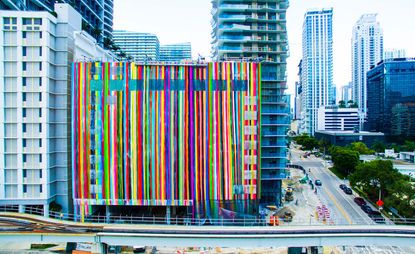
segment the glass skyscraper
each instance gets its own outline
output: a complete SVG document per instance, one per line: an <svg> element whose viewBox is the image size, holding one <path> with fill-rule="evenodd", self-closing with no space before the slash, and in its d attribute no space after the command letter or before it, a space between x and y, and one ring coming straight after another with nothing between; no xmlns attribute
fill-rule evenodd
<svg viewBox="0 0 415 254"><path fill-rule="evenodd" d="M367 73L367 89L368 95L367 106L368 104L366 129L370 131L375 131L384 132L386 136L390 136L415 137L415 59L411 58L398 58L383 61L378 65Z"/></svg>
<svg viewBox="0 0 415 254"><path fill-rule="evenodd" d="M113 0L97 0L93 1L81 0L62 0L58 2L70 4L74 9L80 13L83 19L83 30L87 31L91 35L100 42L102 42L104 38L112 38L113 14ZM0 3L0 9L7 10L41 11L48 11L52 13L54 12L54 5L55 1L51 0L2 0Z"/></svg>
<svg viewBox="0 0 415 254"><path fill-rule="evenodd" d="M301 80L303 89L302 114L301 132L313 135L317 127L318 108L327 105L335 104L335 98L333 80L333 38L332 25L333 9L323 9L321 10L311 10L306 12L303 25L302 45L303 49L302 70Z"/></svg>
<svg viewBox="0 0 415 254"><path fill-rule="evenodd" d="M247 1L243 0L212 0L212 21L212 50L213 58L220 61L250 61L262 63L262 72L261 79L262 83L261 94L262 119L260 132L261 136L259 147L261 151L260 200L262 204L281 204L281 180L286 177L286 133L289 126L289 99L285 92L287 87L286 80L286 60L288 56L288 45L286 25L286 12L289 5L288 0Z"/></svg>
<svg viewBox="0 0 415 254"><path fill-rule="evenodd" d="M159 61L159 51L160 43L158 38L155 34L135 32L120 30L115 30L113 33L114 43L124 52L129 56L133 57L134 61L144 62L147 61Z"/></svg>
<svg viewBox="0 0 415 254"><path fill-rule="evenodd" d="M366 106L367 98L366 76L368 70L379 62L383 59L383 33L379 23L376 19L377 14L363 14L353 27L352 48L352 98L358 105L361 116L360 122L362 123L366 117L367 105Z"/></svg>
<svg viewBox="0 0 415 254"><path fill-rule="evenodd" d="M186 43L179 43L175 44L161 45L159 49L159 61L162 62L179 62L183 60L191 60L192 58L192 54L190 41Z"/></svg>

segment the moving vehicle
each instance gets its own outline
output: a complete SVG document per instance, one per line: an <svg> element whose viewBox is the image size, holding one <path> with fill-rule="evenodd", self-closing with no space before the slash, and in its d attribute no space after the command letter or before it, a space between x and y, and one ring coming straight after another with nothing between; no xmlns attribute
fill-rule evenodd
<svg viewBox="0 0 415 254"><path fill-rule="evenodd" d="M292 222L293 218L293 216L291 212L287 211L284 213L284 217L283 217L285 222Z"/></svg>
<svg viewBox="0 0 415 254"><path fill-rule="evenodd" d="M293 189L291 187L287 187L285 195L285 201L293 201L294 197L293 196Z"/></svg>
<svg viewBox="0 0 415 254"><path fill-rule="evenodd" d="M347 186L344 190L343 188L344 193L350 195L352 195L352 189L348 187Z"/></svg>
<svg viewBox="0 0 415 254"><path fill-rule="evenodd" d="M322 184L321 180L317 180L319 179L315 180L315 185L318 186L322 186Z"/></svg>
<svg viewBox="0 0 415 254"><path fill-rule="evenodd" d="M348 187L344 184L340 184L339 187L339 188L343 190Z"/></svg>
<svg viewBox="0 0 415 254"><path fill-rule="evenodd" d="M366 205L362 205L361 208L364 212L368 214L374 211L372 209L370 206Z"/></svg>
<svg viewBox="0 0 415 254"><path fill-rule="evenodd" d="M385 223L385 220L381 213L378 211L372 211L367 215L375 222L381 224Z"/></svg>
<svg viewBox="0 0 415 254"><path fill-rule="evenodd" d="M145 252L146 248L145 246L133 246L133 253L140 253Z"/></svg>
<svg viewBox="0 0 415 254"><path fill-rule="evenodd" d="M354 201L357 205L362 206L367 204L365 200L363 198L359 197L356 197L355 196Z"/></svg>

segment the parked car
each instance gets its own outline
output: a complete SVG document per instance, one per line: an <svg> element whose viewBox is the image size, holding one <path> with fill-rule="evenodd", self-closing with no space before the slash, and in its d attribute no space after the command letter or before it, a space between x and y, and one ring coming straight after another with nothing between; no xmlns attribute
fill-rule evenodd
<svg viewBox="0 0 415 254"><path fill-rule="evenodd" d="M378 211L372 211L367 215L375 222L381 224L385 223L385 220L381 213Z"/></svg>
<svg viewBox="0 0 415 254"><path fill-rule="evenodd" d="M361 208L364 212L368 214L374 211L372 209L370 206L366 205L362 205Z"/></svg>
<svg viewBox="0 0 415 254"><path fill-rule="evenodd" d="M355 196L354 201L357 205L362 206L367 204L365 200L363 198L359 197L356 197Z"/></svg>
<svg viewBox="0 0 415 254"><path fill-rule="evenodd" d="M317 180L319 179L315 180L315 185L318 186L322 186L322 184L321 180Z"/></svg>
<svg viewBox="0 0 415 254"><path fill-rule="evenodd" d="M343 190L348 187L344 184L340 184L339 187L339 188Z"/></svg>
<svg viewBox="0 0 415 254"><path fill-rule="evenodd" d="M344 190L343 188L344 193L349 194L347 195L352 195L352 189L348 187L347 186Z"/></svg>

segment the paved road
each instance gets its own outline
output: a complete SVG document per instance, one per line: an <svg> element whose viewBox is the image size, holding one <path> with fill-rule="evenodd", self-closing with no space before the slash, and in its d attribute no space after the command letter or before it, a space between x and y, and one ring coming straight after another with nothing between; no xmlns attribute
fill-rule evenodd
<svg viewBox="0 0 415 254"><path fill-rule="evenodd" d="M345 194L338 186L342 183L348 183L334 175L328 168L329 165L320 158L317 158L313 155L302 159L303 151L292 148L291 150L291 163L303 166L307 171L310 170L309 176L313 180L318 179L322 181L322 186L317 186L317 194L322 202L328 206L332 216L333 222L336 224L374 224L374 222L362 211L358 205L354 203L353 199L357 194L349 195Z"/></svg>

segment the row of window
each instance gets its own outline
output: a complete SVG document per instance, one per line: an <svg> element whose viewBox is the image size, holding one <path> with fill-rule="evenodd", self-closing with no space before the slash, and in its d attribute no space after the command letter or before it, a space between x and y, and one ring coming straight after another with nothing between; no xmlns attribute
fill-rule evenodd
<svg viewBox="0 0 415 254"><path fill-rule="evenodd" d="M23 185L23 193L27 193L27 185ZM39 185L39 192L42 193L43 191L43 186L41 185Z"/></svg>
<svg viewBox="0 0 415 254"><path fill-rule="evenodd" d="M22 62L22 69L23 71L27 71L27 62ZM42 71L42 62L40 62L39 61L38 66L39 71Z"/></svg>
<svg viewBox="0 0 415 254"><path fill-rule="evenodd" d="M22 153L24 154L22 154L23 159L23 163L26 163L27 161L27 154ZM42 163L43 158L42 160L42 154L37 155L39 156L39 158L38 162L41 163Z"/></svg>
<svg viewBox="0 0 415 254"><path fill-rule="evenodd" d="M22 142L23 149L24 148L28 147L27 146L27 139L23 139ZM42 148L42 139L39 139L38 141L39 145L38 143L39 148Z"/></svg>
<svg viewBox="0 0 415 254"><path fill-rule="evenodd" d="M24 92L22 94L22 101L25 102L26 102L27 98L27 94L28 93ZM39 102L42 102L42 93L38 93L38 98Z"/></svg>
<svg viewBox="0 0 415 254"><path fill-rule="evenodd" d="M22 49L22 56L27 56L27 47L23 46ZM39 47L38 52L39 54L37 55L42 56L42 47Z"/></svg>
<svg viewBox="0 0 415 254"><path fill-rule="evenodd" d="M22 126L23 133L26 133L27 131L27 124L25 123L23 123ZM42 133L42 125L40 122L38 125L38 129L39 133Z"/></svg>
<svg viewBox="0 0 415 254"><path fill-rule="evenodd" d="M27 176L27 170L25 169L23 169L23 178L26 178ZM39 178L42 178L42 171L43 170L39 169Z"/></svg>
<svg viewBox="0 0 415 254"><path fill-rule="evenodd" d="M27 110L28 109L24 108L23 107L22 112L23 117L27 117ZM38 117L42 117L42 108L39 108L39 112Z"/></svg>
<svg viewBox="0 0 415 254"><path fill-rule="evenodd" d="M23 87L27 86L27 77L22 77L22 85ZM43 86L42 85L42 78L40 77L38 78L39 82L39 87Z"/></svg>

